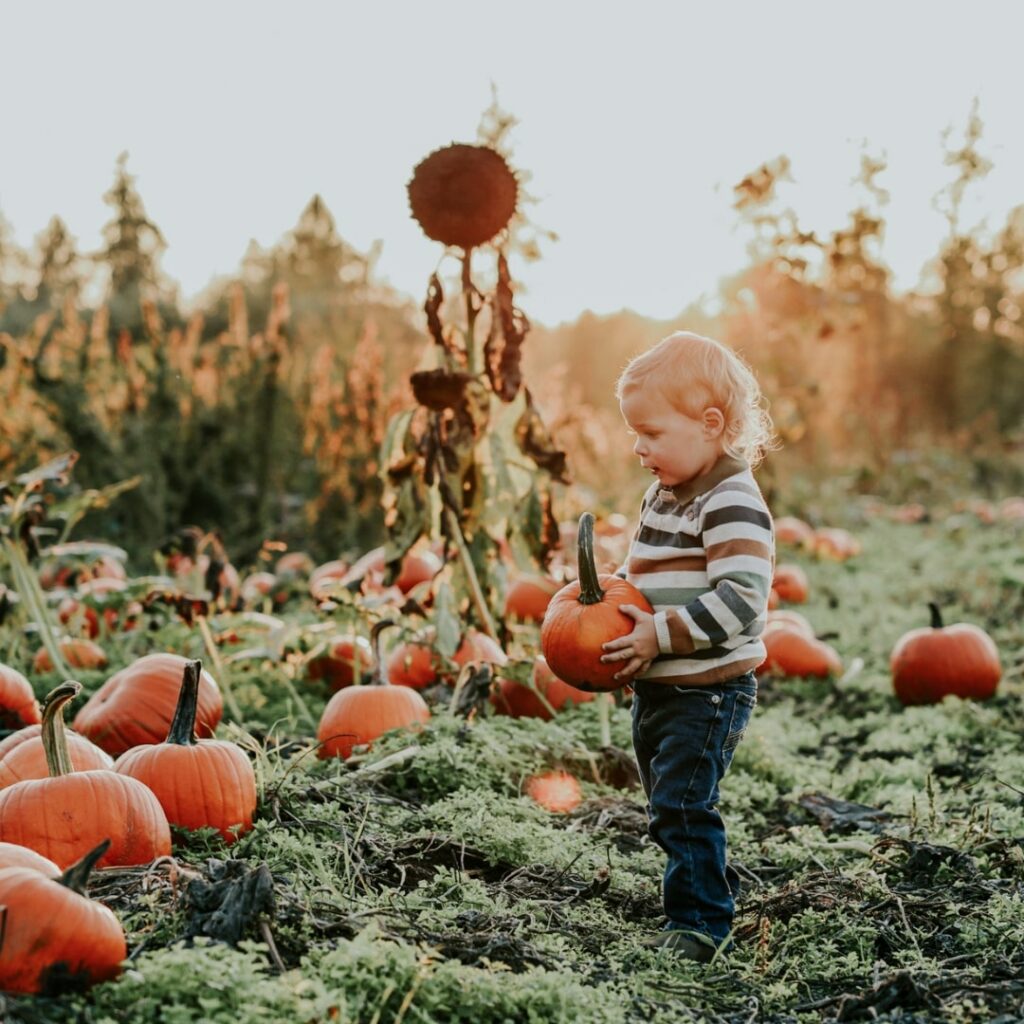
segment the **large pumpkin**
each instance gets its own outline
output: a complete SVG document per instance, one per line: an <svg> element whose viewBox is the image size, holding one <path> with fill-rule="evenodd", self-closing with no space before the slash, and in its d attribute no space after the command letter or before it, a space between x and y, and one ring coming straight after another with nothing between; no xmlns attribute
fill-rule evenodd
<svg viewBox="0 0 1024 1024"><path fill-rule="evenodd" d="M5 842L0 842L0 870L12 867L21 867L30 868L52 877L60 875L60 870L53 862L30 849L16 844Z"/></svg>
<svg viewBox="0 0 1024 1024"><path fill-rule="evenodd" d="M74 720L74 728L115 757L136 745L161 743L166 736L175 714L186 659L178 654L156 653L140 658L110 678L79 711ZM222 714L223 703L218 685L210 673L203 671L201 678L195 729L200 737L212 736Z"/></svg>
<svg viewBox="0 0 1024 1024"><path fill-rule="evenodd" d="M41 722L41 714L31 686L26 678L19 671L4 665L0 665L0 729L14 729Z"/></svg>
<svg viewBox="0 0 1024 1024"><path fill-rule="evenodd" d="M195 739L195 722L202 665L198 660L186 662L176 712L164 743L133 747L118 758L114 770L147 785L156 795L171 825L192 830L204 827L216 828L228 844L251 829L257 798L254 771L249 759L237 744L225 740Z"/></svg>
<svg viewBox="0 0 1024 1024"><path fill-rule="evenodd" d="M594 564L593 541L594 518L589 512L580 517L577 539L579 579L566 585L551 599L541 627L541 649L552 671L565 682L580 689L591 691L609 691L621 688L629 682L629 677L613 678L622 668L622 662L602 663L603 643L632 633L635 621L620 610L620 605L631 604L653 614L653 609L642 593L626 580L614 575L598 573Z"/></svg>
<svg viewBox="0 0 1024 1024"><path fill-rule="evenodd" d="M171 853L170 833L166 816L152 791L138 781L108 770L73 772L64 735L63 706L80 691L80 683L68 680L49 693L44 707L42 735L51 777L18 782L0 791L0 840L27 846L65 869L107 837L112 842L102 861L103 866L144 864Z"/></svg>
<svg viewBox="0 0 1024 1024"><path fill-rule="evenodd" d="M976 625L965 623L944 626L938 605L930 604L931 626L910 630L898 640L891 654L890 662L895 695L905 705L935 704L949 694L968 699L986 700L994 695L1001 677L1001 667L998 649L991 637Z"/></svg>
<svg viewBox="0 0 1024 1024"><path fill-rule="evenodd" d="M109 908L88 898L85 887L89 872L110 844L105 840L59 877L29 866L0 869L0 912L2 919L0 954L0 989L10 992L33 994L84 987L116 977L127 954L125 936L119 921Z"/></svg>
<svg viewBox="0 0 1024 1024"><path fill-rule="evenodd" d="M418 691L408 686L391 686L379 647L379 637L382 630L393 623L389 619L375 624L371 632L376 664L372 684L348 686L334 694L324 709L318 728L318 758L325 759L336 756L348 758L356 745L368 745L388 731L399 728L414 728L430 719L429 708Z"/></svg>

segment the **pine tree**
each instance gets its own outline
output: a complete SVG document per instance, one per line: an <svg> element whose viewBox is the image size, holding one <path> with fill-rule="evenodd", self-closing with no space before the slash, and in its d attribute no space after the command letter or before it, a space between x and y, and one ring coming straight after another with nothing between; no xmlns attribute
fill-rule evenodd
<svg viewBox="0 0 1024 1024"><path fill-rule="evenodd" d="M45 229L37 238L36 243L38 256L36 262L35 305L42 311L53 309L58 311L68 295L77 295L81 288L83 279L81 259L77 251L73 237L69 234L66 226L60 217L54 216Z"/></svg>
<svg viewBox="0 0 1024 1024"><path fill-rule="evenodd" d="M148 218L142 199L135 186L134 177L127 172L127 153L122 153L118 159L114 184L104 196L104 201L114 209L114 218L102 229L106 245L100 257L109 270L108 300L112 332L128 329L136 338L142 335L142 302L151 299L164 307L168 302L170 289L159 268L159 258L167 244L159 228Z"/></svg>

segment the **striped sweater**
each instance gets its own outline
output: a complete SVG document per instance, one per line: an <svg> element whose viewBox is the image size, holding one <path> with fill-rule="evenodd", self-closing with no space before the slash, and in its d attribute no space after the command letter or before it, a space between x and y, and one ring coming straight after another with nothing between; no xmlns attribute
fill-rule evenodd
<svg viewBox="0 0 1024 1024"><path fill-rule="evenodd" d="M638 588L653 605L660 653L640 678L650 682L681 685L711 684L733 678L759 666L766 653L761 637L764 630L774 564L774 531L770 512L747 463L724 455L704 476L673 488L662 488L657 481L647 490L641 506L640 521L631 543L625 564L616 572Z"/></svg>

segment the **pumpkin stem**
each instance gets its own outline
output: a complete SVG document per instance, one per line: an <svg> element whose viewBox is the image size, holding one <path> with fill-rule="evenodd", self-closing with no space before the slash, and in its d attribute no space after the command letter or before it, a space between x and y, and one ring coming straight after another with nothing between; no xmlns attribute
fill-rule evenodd
<svg viewBox="0 0 1024 1024"><path fill-rule="evenodd" d="M385 660L382 656L380 634L387 628L398 624L392 619L382 619L371 628L370 639L375 659L375 664L371 680L371 685L392 685L386 673Z"/></svg>
<svg viewBox="0 0 1024 1024"><path fill-rule="evenodd" d="M202 663L198 660L188 660L184 667L183 679L174 716L165 742L178 745L192 745L196 744L195 728Z"/></svg>
<svg viewBox="0 0 1024 1024"><path fill-rule="evenodd" d="M929 602L928 606L931 616L931 627L934 629L941 629L944 625L939 606L934 602Z"/></svg>
<svg viewBox="0 0 1024 1024"><path fill-rule="evenodd" d="M593 539L594 517L590 512L584 512L580 517L578 529L578 575L580 586L579 602L585 605L599 604L603 598L603 592L600 586L594 558Z"/></svg>
<svg viewBox="0 0 1024 1024"><path fill-rule="evenodd" d="M73 768L67 746L63 714L64 705L78 695L81 689L81 684L73 680L67 680L55 688L45 697L43 710L41 736L50 777L56 777L73 773Z"/></svg>
<svg viewBox="0 0 1024 1024"><path fill-rule="evenodd" d="M91 873L97 862L107 851L111 845L111 839L107 838L92 850L84 855L79 861L67 868L56 881L82 896L87 896L87 884Z"/></svg>

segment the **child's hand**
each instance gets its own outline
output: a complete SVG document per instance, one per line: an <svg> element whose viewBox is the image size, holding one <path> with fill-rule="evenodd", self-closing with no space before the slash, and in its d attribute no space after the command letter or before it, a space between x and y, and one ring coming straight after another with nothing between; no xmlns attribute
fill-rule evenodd
<svg viewBox="0 0 1024 1024"><path fill-rule="evenodd" d="M601 663L611 663L617 661L627 662L614 677L632 676L647 668L652 660L659 654L657 635L653 620L653 615L631 604L624 604L619 607L621 611L634 619L635 625L633 631L626 636L604 643L602 649L611 653L601 655Z"/></svg>

